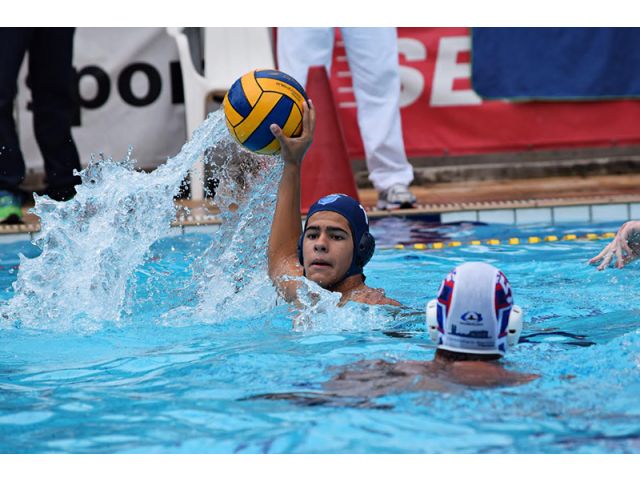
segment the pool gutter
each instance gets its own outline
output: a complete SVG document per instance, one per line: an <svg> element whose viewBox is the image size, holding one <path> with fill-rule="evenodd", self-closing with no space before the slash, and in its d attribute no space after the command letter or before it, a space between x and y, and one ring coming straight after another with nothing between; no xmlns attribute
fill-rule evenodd
<svg viewBox="0 0 640 480"><path fill-rule="evenodd" d="M370 218L399 217L404 218L427 217L435 223L474 222L520 225L529 224L551 224L581 222L586 223L609 222L621 222L640 218L640 194L622 194L624 195L578 196L570 198L546 198L527 200L485 201L420 204L415 208L390 211L367 208ZM189 208L190 214L179 213L176 221L172 222L170 235L177 235L194 232L212 232L219 228L221 221L215 208L204 205ZM39 219L34 215L25 212L25 223L17 225L0 225L0 243L9 243L17 241L31 240L40 229ZM178 207L184 206L184 202L179 202Z"/></svg>

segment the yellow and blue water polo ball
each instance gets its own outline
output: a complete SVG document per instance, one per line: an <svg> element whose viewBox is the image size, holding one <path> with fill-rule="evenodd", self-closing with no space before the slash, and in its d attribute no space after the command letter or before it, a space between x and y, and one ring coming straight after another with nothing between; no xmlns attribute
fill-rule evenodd
<svg viewBox="0 0 640 480"><path fill-rule="evenodd" d="M225 96L223 105L227 126L231 134L243 147L260 154L277 154L280 150L280 144L270 131L270 124L278 124L285 135L291 137L299 136L302 131L302 104L307 98L304 89L294 78L277 70L265 70L253 70L235 81Z"/></svg>

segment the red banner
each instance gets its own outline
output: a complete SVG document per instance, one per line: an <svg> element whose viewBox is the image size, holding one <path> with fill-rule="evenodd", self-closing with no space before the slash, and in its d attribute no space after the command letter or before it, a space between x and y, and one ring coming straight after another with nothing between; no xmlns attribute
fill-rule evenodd
<svg viewBox="0 0 640 480"><path fill-rule="evenodd" d="M475 154L489 152L610 146L640 144L640 100L583 102L538 102L516 103L481 99L471 90L470 41L469 28L398 28L398 38L402 87L401 110L405 146L409 157ZM338 31L331 76L331 82L351 158L363 158L364 154L357 123L355 102L345 50Z"/></svg>

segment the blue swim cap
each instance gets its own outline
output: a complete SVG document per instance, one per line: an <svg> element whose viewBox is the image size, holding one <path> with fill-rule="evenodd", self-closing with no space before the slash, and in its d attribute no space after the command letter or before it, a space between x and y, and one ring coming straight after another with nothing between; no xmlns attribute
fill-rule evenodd
<svg viewBox="0 0 640 480"><path fill-rule="evenodd" d="M303 231L298 243L298 256L300 264L304 266L303 259L303 253L302 246L305 233L309 219L316 213L323 211L331 211L339 214L346 218L350 226L354 244L354 252L351 265L345 275L340 281L350 276L363 273L363 267L370 261L375 249L375 241L373 237L369 232L369 227L368 218L364 209L361 204L351 197L344 194L330 194L320 199L309 208Z"/></svg>

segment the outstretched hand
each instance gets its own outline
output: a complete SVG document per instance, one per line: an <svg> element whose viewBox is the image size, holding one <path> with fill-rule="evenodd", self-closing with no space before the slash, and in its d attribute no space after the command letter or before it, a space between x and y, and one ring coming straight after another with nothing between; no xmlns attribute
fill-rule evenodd
<svg viewBox="0 0 640 480"><path fill-rule="evenodd" d="M312 142L315 128L315 109L310 99L303 104L302 133L299 137L288 137L284 135L281 129L278 125L274 124L270 126L271 131L275 137L279 140L281 147L281 154L285 164L292 164L296 166L300 166L305 155Z"/></svg>
<svg viewBox="0 0 640 480"><path fill-rule="evenodd" d="M620 268L636 259L640 256L640 221L629 221L622 225L615 237L598 255L589 260L589 264L597 264L599 261L598 270L602 270L608 267L613 259L615 262L615 267Z"/></svg>

